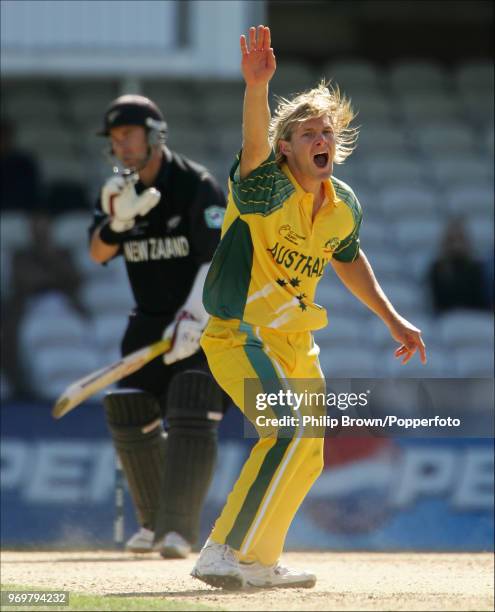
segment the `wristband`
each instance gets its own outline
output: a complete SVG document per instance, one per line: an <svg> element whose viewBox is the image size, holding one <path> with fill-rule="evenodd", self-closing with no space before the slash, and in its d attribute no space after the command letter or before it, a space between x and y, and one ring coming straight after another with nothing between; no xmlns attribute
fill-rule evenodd
<svg viewBox="0 0 495 612"><path fill-rule="evenodd" d="M116 232L111 229L110 224L111 220L109 218L99 229L99 236L101 240L105 243L109 245L119 245L126 241L127 236L127 232Z"/></svg>

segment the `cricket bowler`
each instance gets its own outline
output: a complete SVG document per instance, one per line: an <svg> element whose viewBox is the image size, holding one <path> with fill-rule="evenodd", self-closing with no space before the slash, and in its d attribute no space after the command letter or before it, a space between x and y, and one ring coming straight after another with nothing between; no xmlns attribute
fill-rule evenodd
<svg viewBox="0 0 495 612"><path fill-rule="evenodd" d="M349 101L323 83L289 100L281 100L272 119L268 103L268 88L277 66L267 26L249 29L248 39L241 35L242 72L245 82L242 150L230 171L228 204L220 241L206 279L202 300L211 318L200 341L215 379L249 418L251 408L244 403L244 384L246 379L272 380L323 379L312 331L327 326L327 311L314 302L316 287L328 262L346 287L384 322L399 345L394 355L405 363L418 351L424 364L427 358L420 330L399 315L381 289L358 240L362 211L353 189L333 176L334 162L342 163L353 150L357 133L349 126L354 116ZM286 536L294 515L323 468L323 437L308 437L300 426L292 436L259 436L192 571L193 576L209 585L230 589L253 587L314 587L317 578L313 573L286 568L279 562Z"/></svg>

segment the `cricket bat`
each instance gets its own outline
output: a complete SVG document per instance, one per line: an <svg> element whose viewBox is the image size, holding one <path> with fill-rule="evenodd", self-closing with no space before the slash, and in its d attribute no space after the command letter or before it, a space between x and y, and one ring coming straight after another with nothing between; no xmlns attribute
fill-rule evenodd
<svg viewBox="0 0 495 612"><path fill-rule="evenodd" d="M89 397L106 387L135 372L156 357L168 351L171 345L171 339L164 339L136 351L111 364L100 369L69 385L57 400L52 410L52 415L55 419L59 419L76 407Z"/></svg>

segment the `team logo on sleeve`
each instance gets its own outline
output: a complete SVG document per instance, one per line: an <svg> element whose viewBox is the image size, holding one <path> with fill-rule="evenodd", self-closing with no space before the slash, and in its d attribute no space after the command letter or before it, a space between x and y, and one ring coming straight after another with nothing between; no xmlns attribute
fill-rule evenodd
<svg viewBox="0 0 495 612"><path fill-rule="evenodd" d="M334 237L330 239L325 243L323 250L326 253L332 253L336 251L336 250L339 246L341 241L338 237Z"/></svg>
<svg viewBox="0 0 495 612"><path fill-rule="evenodd" d="M208 228L213 229L220 229L222 226L225 210L224 208L219 206L214 205L205 209L204 212L205 222Z"/></svg>

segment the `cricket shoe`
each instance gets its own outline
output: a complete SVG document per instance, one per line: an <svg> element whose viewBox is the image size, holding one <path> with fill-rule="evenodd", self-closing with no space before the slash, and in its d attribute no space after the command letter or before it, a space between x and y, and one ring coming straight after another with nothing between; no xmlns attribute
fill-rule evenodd
<svg viewBox="0 0 495 612"><path fill-rule="evenodd" d="M311 588L315 586L316 582L316 576L310 572L284 567L278 563L269 567L256 562L249 564L240 564L241 571L244 575L246 586L262 588Z"/></svg>
<svg viewBox="0 0 495 612"><path fill-rule="evenodd" d="M146 528L142 527L126 542L125 547L126 551L136 553L149 553L153 551L154 532Z"/></svg>
<svg viewBox="0 0 495 612"><path fill-rule="evenodd" d="M230 546L216 543L212 541L208 540L201 551L197 561L191 573L192 576L214 587L223 588L229 590L235 590L242 589L245 585L245 580L234 551Z"/></svg>
<svg viewBox="0 0 495 612"><path fill-rule="evenodd" d="M154 545L154 550L157 550L163 558L172 559L187 558L191 551L191 544L176 532L168 532L161 541Z"/></svg>

